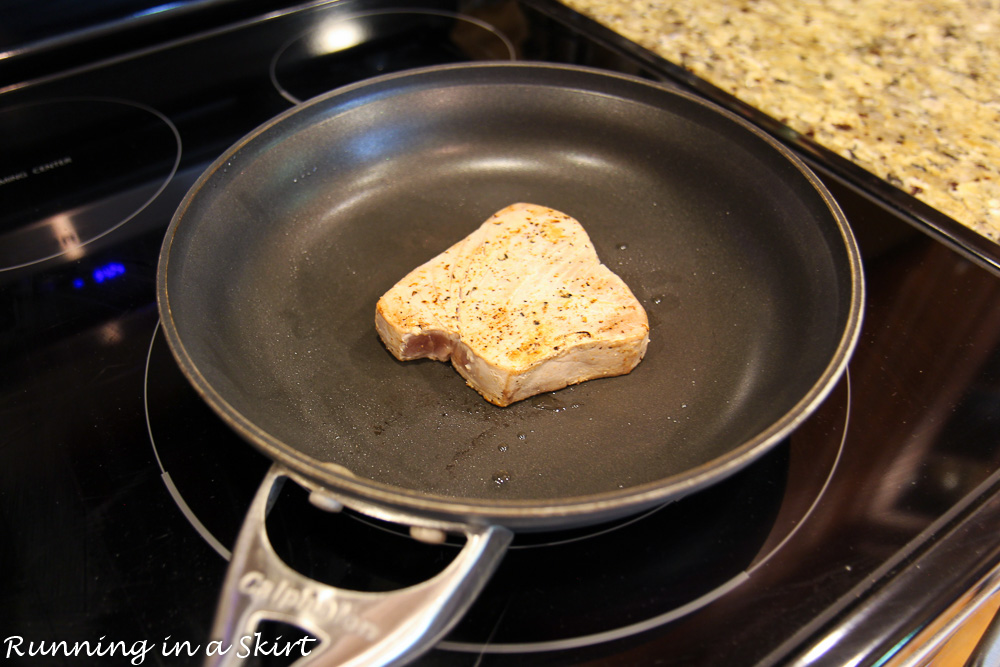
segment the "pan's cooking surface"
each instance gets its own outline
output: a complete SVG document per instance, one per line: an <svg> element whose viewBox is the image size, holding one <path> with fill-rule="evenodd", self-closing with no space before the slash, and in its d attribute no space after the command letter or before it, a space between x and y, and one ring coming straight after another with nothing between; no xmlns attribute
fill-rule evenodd
<svg viewBox="0 0 1000 667"><path fill-rule="evenodd" d="M220 164L175 220L166 273L170 322L211 398L230 406L237 425L271 444L345 467L361 478L430 494L486 500L542 500L611 492L678 476L729 454L787 417L804 397L813 401L849 349L858 315L853 263L834 212L804 175L760 137L685 97L635 81L562 68L508 67L431 69L418 76L392 77L318 101L266 129ZM483 401L449 366L435 362L399 363L386 352L373 329L374 302L404 274L475 229L489 214L513 201L530 201L563 210L584 223L602 259L628 283L650 315L651 341L646 359L628 376L598 380L499 409Z"/></svg>

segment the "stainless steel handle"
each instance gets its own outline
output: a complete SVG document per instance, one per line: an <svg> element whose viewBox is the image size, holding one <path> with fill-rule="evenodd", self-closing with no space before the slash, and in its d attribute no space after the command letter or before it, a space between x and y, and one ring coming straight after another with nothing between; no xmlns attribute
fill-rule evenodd
<svg viewBox="0 0 1000 667"><path fill-rule="evenodd" d="M205 664L220 667L239 664L252 648L251 639L260 621L269 620L292 624L318 639L318 643L302 643L293 649L295 656L302 655L295 665L398 665L422 653L448 631L475 599L503 556L512 536L509 530L499 526L448 526L465 532L467 542L455 558L441 573L426 581L401 590L376 593L345 590L309 579L280 560L266 534L265 519L284 481L295 476L279 464L274 464L266 475L248 511L230 561L208 647L212 649ZM421 526L419 519L404 520L405 524Z"/></svg>

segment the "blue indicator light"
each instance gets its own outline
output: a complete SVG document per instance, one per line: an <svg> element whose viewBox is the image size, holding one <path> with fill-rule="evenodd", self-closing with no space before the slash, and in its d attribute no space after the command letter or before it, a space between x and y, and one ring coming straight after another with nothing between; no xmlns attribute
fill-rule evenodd
<svg viewBox="0 0 1000 667"><path fill-rule="evenodd" d="M101 283L118 277L124 274L126 270L124 265L120 263L109 263L93 270L92 276L96 283Z"/></svg>
<svg viewBox="0 0 1000 667"><path fill-rule="evenodd" d="M80 289L84 287L85 283L84 278L76 277L72 282L73 287L76 289Z"/></svg>

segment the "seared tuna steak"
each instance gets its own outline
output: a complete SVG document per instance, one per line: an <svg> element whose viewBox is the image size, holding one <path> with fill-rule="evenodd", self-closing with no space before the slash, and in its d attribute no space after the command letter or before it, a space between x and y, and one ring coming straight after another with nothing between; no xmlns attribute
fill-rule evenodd
<svg viewBox="0 0 1000 667"><path fill-rule="evenodd" d="M376 306L376 329L389 351L399 360L426 358L451 362L458 372L489 401L501 407L537 394L595 378L627 374L641 361L648 344L648 320L644 310L623 280L601 263L585 230L574 218L550 208L520 202L496 212L475 231L423 265L414 269L381 297Z"/></svg>

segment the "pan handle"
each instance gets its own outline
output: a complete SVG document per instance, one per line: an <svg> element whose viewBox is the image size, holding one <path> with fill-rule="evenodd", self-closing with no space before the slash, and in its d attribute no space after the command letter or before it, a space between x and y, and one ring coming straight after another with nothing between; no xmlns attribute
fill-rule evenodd
<svg viewBox="0 0 1000 667"><path fill-rule="evenodd" d="M464 532L468 541L455 558L441 573L426 581L404 589L382 593L345 590L314 581L292 569L275 552L266 533L265 518L286 478L309 486L277 462L266 475L250 507L235 546L223 586L210 641L206 645L207 664L216 667L239 664L259 650L281 651L291 657L302 656L294 665L376 665L399 664L422 653L449 630L471 604L500 561L513 535L502 526L446 526ZM254 644L256 626L263 620L281 621L298 627L312 636L286 646L258 646ZM442 524L430 524L411 517L412 524L441 529Z"/></svg>

